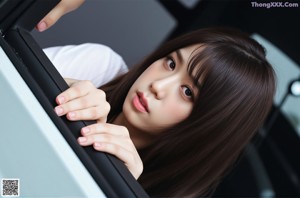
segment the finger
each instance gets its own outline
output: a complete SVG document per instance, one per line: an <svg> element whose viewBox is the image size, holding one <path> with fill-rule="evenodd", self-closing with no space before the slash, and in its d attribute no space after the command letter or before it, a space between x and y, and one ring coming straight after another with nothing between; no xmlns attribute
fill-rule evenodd
<svg viewBox="0 0 300 198"><path fill-rule="evenodd" d="M120 147L124 147L124 149L128 150L128 151L133 149L130 148L134 148L134 146L132 142L120 137L108 134L98 134L94 135L84 136L78 138L78 143L82 146L88 146L97 143L107 143L114 144Z"/></svg>
<svg viewBox="0 0 300 198"><path fill-rule="evenodd" d="M90 135L94 134L105 133L118 136L128 137L130 136L129 133L128 129L126 127L113 124L107 123L96 123L82 128L81 130L81 134L84 136Z"/></svg>
<svg viewBox="0 0 300 198"><path fill-rule="evenodd" d="M65 14L65 12L61 2L58 5L50 11L36 26L37 30L41 32L44 31L54 25L58 20L60 18Z"/></svg>
<svg viewBox="0 0 300 198"><path fill-rule="evenodd" d="M84 93L81 94L88 94L71 100L59 106L63 107L67 112L71 111L89 108L90 107L98 107L104 109L104 110L109 112L110 108L110 106L108 102L106 100L104 92L102 92L102 91L97 89L95 90L92 91L94 92Z"/></svg>
<svg viewBox="0 0 300 198"><path fill-rule="evenodd" d="M108 113L101 108L99 107L91 107L87 109L77 110L79 111L73 111L66 114L67 118L72 121L81 120L101 120L101 122L106 122L107 115Z"/></svg>
<svg viewBox="0 0 300 198"><path fill-rule="evenodd" d="M72 85L78 82L79 82L79 80L68 78L64 78L64 79L68 85L69 86L71 87Z"/></svg>
<svg viewBox="0 0 300 198"><path fill-rule="evenodd" d="M36 27L37 30L42 31L43 31L49 28L57 22L59 18L60 18L65 14L76 9L82 4L84 3L84 0L61 0L59 4L55 5L57 6L51 10L39 23Z"/></svg>
<svg viewBox="0 0 300 198"><path fill-rule="evenodd" d="M85 109L90 108L96 105L97 103L92 100L87 96L85 96L78 98L74 99L56 107L55 106L55 110L59 108L63 109L62 110L61 114L58 114L59 116L64 115L70 112L81 110Z"/></svg>
<svg viewBox="0 0 300 198"><path fill-rule="evenodd" d="M134 156L132 152L126 149L126 148L114 143L106 142L95 142L93 145L93 146L95 150L104 152L109 153L113 155L114 155L121 160L128 166L135 161Z"/></svg>
<svg viewBox="0 0 300 198"><path fill-rule="evenodd" d="M129 137L127 138L122 137L115 135L104 133L100 133L96 134L92 134L78 138L78 141L80 145L84 146L88 146L93 145L94 149L98 151L105 152L113 155L123 161L135 178L138 178L141 174L143 169L143 165L141 160L132 141L131 141ZM121 128L115 124L116 128ZM108 125L107 123L107 126L114 126L112 125Z"/></svg>
<svg viewBox="0 0 300 198"><path fill-rule="evenodd" d="M140 176L143 170L143 165L137 152L128 151L127 149L118 145L111 143L101 143L97 142L93 144L94 149L98 151L105 152L113 155L120 159L120 160L124 162L124 163L132 174L136 179Z"/></svg>
<svg viewBox="0 0 300 198"><path fill-rule="evenodd" d="M81 81L77 83L74 83L74 85L63 92L56 97L56 100L57 104L63 104L67 102L76 98L81 97L85 95L94 87L90 81Z"/></svg>
<svg viewBox="0 0 300 198"><path fill-rule="evenodd" d="M77 98L66 103L55 107L55 111L58 116L61 116L67 114L67 115L70 120L81 120L79 119L88 120L97 120L97 122L106 122L106 118L110 110L110 106L108 102L104 99L102 99L96 94L90 94L79 98Z"/></svg>

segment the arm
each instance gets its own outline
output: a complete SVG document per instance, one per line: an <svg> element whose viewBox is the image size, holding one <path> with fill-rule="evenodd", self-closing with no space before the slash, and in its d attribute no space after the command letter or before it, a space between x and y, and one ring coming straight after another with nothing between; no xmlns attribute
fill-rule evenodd
<svg viewBox="0 0 300 198"><path fill-rule="evenodd" d="M76 9L82 5L80 4L83 4L85 0L61 0L61 2L57 4L57 6L50 11L36 26L36 29L41 32L49 28L57 22L63 15Z"/></svg>
<svg viewBox="0 0 300 198"><path fill-rule="evenodd" d="M84 43L86 44L74 45L69 45L56 47L52 47L44 49L44 51L53 64L59 72L64 78L69 78L81 80L87 80L91 81L97 88L113 79L115 77L128 71L127 67L122 57L110 48L104 45L92 43Z"/></svg>

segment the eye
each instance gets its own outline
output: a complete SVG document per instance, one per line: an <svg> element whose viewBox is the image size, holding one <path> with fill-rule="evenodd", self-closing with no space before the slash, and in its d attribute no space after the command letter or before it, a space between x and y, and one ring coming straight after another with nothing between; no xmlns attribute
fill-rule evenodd
<svg viewBox="0 0 300 198"><path fill-rule="evenodd" d="M193 99L193 95L194 95L192 90L188 87L187 86L183 86L182 89L184 96L185 96L192 100Z"/></svg>
<svg viewBox="0 0 300 198"><path fill-rule="evenodd" d="M170 57L167 57L167 66L173 71L175 69L176 65L175 61Z"/></svg>

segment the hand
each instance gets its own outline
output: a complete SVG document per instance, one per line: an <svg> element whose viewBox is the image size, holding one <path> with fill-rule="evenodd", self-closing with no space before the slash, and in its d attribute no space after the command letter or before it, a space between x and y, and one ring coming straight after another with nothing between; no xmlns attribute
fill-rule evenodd
<svg viewBox="0 0 300 198"><path fill-rule="evenodd" d="M72 79L65 79L68 84L69 84L70 88L60 94L56 97L56 101L58 105L55 108L55 112L60 116L66 115L67 118L72 121L79 120L96 120L97 122L101 122L105 123L107 119L107 116L110 110L110 104L106 101L106 97L105 92L101 90L96 88L90 81L80 81Z"/></svg>
<svg viewBox="0 0 300 198"><path fill-rule="evenodd" d="M141 159L131 139L130 138L129 133L126 127L121 126L112 124L104 123L99 123L90 125L81 129L82 137L77 138L80 145L85 146L93 145L94 149L98 151L106 152L116 156L125 163L129 170L136 179L140 176L143 170L143 164Z"/></svg>
<svg viewBox="0 0 300 198"><path fill-rule="evenodd" d="M57 22L63 15L76 9L82 5L80 4L83 4L85 0L61 0L61 2L57 4L57 6L52 9L36 26L36 29L41 32L49 28Z"/></svg>

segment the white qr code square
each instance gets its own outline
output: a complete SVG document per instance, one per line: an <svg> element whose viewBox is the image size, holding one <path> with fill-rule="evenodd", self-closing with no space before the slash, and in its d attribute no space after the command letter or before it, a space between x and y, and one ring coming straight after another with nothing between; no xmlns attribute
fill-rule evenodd
<svg viewBox="0 0 300 198"><path fill-rule="evenodd" d="M19 197L20 195L20 181L19 179L11 178L6 178L1 180L1 196L4 197Z"/></svg>

